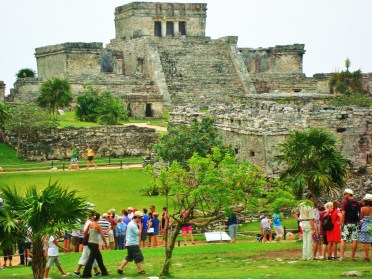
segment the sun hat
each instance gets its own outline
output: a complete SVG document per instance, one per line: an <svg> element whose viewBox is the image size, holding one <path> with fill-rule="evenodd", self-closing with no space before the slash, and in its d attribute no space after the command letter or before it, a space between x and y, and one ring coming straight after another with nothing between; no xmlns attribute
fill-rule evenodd
<svg viewBox="0 0 372 279"><path fill-rule="evenodd" d="M368 201L372 201L372 195L370 194L366 194L363 199L364 200Z"/></svg>
<svg viewBox="0 0 372 279"><path fill-rule="evenodd" d="M132 207L128 207L128 211L129 210L133 211L133 208Z"/></svg>
<svg viewBox="0 0 372 279"><path fill-rule="evenodd" d="M134 217L143 217L143 213L139 211L137 211L134 213Z"/></svg>
<svg viewBox="0 0 372 279"><path fill-rule="evenodd" d="M102 218L106 218L108 216L107 213L103 213L102 216Z"/></svg>
<svg viewBox="0 0 372 279"><path fill-rule="evenodd" d="M353 190L349 189L345 189L343 193L344 194L348 194L353 195L354 194Z"/></svg>

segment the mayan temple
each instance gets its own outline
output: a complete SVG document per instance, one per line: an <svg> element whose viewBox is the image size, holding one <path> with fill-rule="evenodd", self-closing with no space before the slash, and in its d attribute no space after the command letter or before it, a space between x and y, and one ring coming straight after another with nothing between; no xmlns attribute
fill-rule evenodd
<svg viewBox="0 0 372 279"><path fill-rule="evenodd" d="M56 76L64 76L70 80L75 98L83 91L83 86L89 84L101 90L107 90L122 99L133 118L161 118L165 109L172 111L171 120L176 123L182 123L205 114L215 117L223 137L233 145L239 159L248 159L259 165L268 173L277 173L277 166L271 162L275 152L275 145L294 129L303 129L316 126L326 128L334 132L340 140L343 151L347 154L351 164L356 166L369 165L371 161L371 130L368 123L372 123L371 110L364 108L334 108L326 104L334 97L329 91L328 82L331 74L318 74L307 78L303 72L303 57L306 47L302 44L280 45L267 48L242 48L237 46L238 37L232 36L212 39L206 35L207 5L202 3L185 4L177 3L133 2L115 8L115 37L106 45L100 42L70 42L35 48L38 78L18 79L6 100L10 102L30 102L37 98L39 85L47 79ZM365 88L372 88L372 75L365 75Z"/></svg>

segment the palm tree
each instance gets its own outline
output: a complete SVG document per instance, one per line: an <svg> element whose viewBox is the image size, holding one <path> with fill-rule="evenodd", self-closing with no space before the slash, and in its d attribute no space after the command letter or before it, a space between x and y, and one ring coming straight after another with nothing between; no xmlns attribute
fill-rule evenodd
<svg viewBox="0 0 372 279"><path fill-rule="evenodd" d="M35 186L29 187L23 196L18 193L15 188L13 189L6 187L2 190L5 203L0 214L0 226L3 234L8 234L12 231L15 232L26 231L33 244L33 256L32 267L34 278L43 278L45 266L46 262L43 249L43 240L48 235L54 235L57 230L63 231L69 227L72 227L87 216L87 204L83 198L76 196L76 191L70 191L61 187L57 182L53 183L49 182L49 184L43 191L37 190Z"/></svg>
<svg viewBox="0 0 372 279"><path fill-rule="evenodd" d="M54 77L54 78L49 79L42 84L39 90L40 94L37 99L37 103L40 107L47 108L52 114L56 114L58 108L69 105L72 100L71 91L71 87L69 82L67 79L63 78Z"/></svg>
<svg viewBox="0 0 372 279"><path fill-rule="evenodd" d="M341 152L337 149L337 140L331 133L319 128L313 128L309 130L299 131L292 132L283 143L279 144L278 153L274 158L280 163L285 163L285 167L281 174L280 178L288 180L298 197L301 197L305 188L307 190L317 198L323 191L331 195L337 193L339 189L344 186L347 174L346 164L346 160Z"/></svg>

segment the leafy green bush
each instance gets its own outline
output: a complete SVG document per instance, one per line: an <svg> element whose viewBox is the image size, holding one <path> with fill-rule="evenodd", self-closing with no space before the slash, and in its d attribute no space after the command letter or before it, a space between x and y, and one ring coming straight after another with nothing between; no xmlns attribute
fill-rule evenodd
<svg viewBox="0 0 372 279"><path fill-rule="evenodd" d="M353 105L363 107L372 107L372 98L366 94L360 93L353 93L355 94L347 95L340 95L335 98L332 102L333 105L338 106L349 106Z"/></svg>
<svg viewBox="0 0 372 279"><path fill-rule="evenodd" d="M76 116L80 121L91 122L98 122L101 124L109 125L113 125L117 124L120 120L124 121L128 121L128 114L121 99L112 95L111 93L107 91L101 93L96 89L90 86L85 86L84 89L85 90L84 94L78 96L77 101Z"/></svg>
<svg viewBox="0 0 372 279"><path fill-rule="evenodd" d="M23 78L35 77L36 76L36 72L32 69L28 68L23 68L21 69L16 73L16 77L20 79Z"/></svg>

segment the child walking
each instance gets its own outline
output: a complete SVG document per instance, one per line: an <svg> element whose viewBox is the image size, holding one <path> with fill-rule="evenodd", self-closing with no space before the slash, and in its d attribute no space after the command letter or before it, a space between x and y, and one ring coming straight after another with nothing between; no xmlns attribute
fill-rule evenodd
<svg viewBox="0 0 372 279"><path fill-rule="evenodd" d="M65 248L58 244L57 239L54 238L54 236L50 236L47 243L48 243L48 259L44 275L44 279L50 279L49 276L49 270L53 263L55 263L57 267L62 274L62 277L66 277L71 273L67 273L63 270L58 258L58 248L60 248L66 250Z"/></svg>

